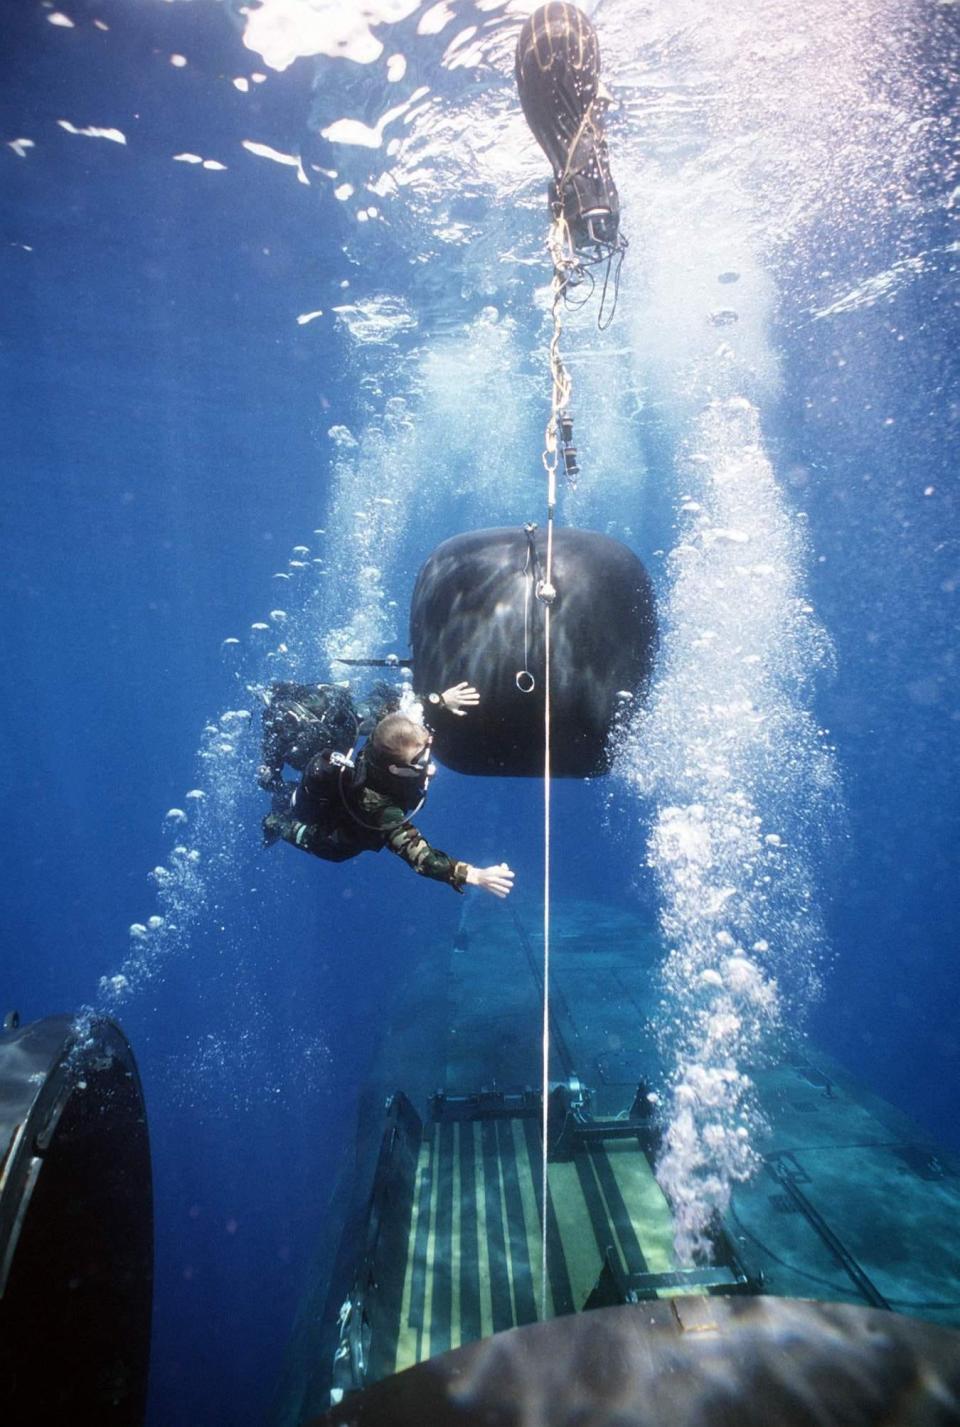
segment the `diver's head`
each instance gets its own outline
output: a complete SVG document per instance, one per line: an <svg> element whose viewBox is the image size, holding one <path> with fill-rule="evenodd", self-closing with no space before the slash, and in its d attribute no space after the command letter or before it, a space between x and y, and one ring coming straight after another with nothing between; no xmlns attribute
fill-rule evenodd
<svg viewBox="0 0 960 1427"><path fill-rule="evenodd" d="M400 713L391 713L379 721L369 740L369 754L377 770L394 777L423 781L430 773L430 749L433 736L422 725Z"/></svg>
<svg viewBox="0 0 960 1427"><path fill-rule="evenodd" d="M387 795L401 805L408 813L418 807L424 798L435 767L430 761L431 734L422 725L400 713L390 713L380 720L367 742L364 752L365 779L374 790Z"/></svg>

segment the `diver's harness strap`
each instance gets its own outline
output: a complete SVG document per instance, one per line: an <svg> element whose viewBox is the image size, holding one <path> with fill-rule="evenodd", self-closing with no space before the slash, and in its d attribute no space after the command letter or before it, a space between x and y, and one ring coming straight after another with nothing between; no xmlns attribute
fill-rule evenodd
<svg viewBox="0 0 960 1427"><path fill-rule="evenodd" d="M338 768L337 787L341 803L348 816L361 828L378 834L382 837L384 845L393 829L386 831L381 827L364 821L350 803L344 783L344 778L348 771L355 775L358 765L353 756L355 750L351 749L347 755L332 752L329 759L330 765ZM413 809L405 814L402 825L417 815L423 806L427 795L428 788L425 784L419 801Z"/></svg>
<svg viewBox="0 0 960 1427"><path fill-rule="evenodd" d="M392 829L386 830L363 819L352 803L346 781L349 774L352 781L357 772L361 772L360 787L363 781L363 771L358 769L358 761L354 757L355 750L351 748L346 754L331 748L318 755L323 759L324 769L323 777L326 787L335 782L337 798L344 812L351 821L363 830L378 835L381 845L385 845ZM311 822L303 821L295 840L298 846L302 846ZM404 823L420 811L426 796L426 788L415 809L404 817ZM320 824L329 832L333 831L336 822L323 819ZM298 816L297 797L295 793L292 805L293 815ZM332 787L326 797L327 806L330 807ZM298 815L309 819L309 814L304 811ZM322 795L308 792L308 796L316 798ZM328 818L335 816L331 811Z"/></svg>

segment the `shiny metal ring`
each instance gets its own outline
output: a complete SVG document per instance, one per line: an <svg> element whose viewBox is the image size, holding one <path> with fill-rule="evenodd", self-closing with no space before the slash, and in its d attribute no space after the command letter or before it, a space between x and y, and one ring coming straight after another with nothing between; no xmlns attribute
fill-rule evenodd
<svg viewBox="0 0 960 1427"><path fill-rule="evenodd" d="M534 675L525 669L517 672L515 678L516 686L521 693L527 694L532 693L536 686Z"/></svg>

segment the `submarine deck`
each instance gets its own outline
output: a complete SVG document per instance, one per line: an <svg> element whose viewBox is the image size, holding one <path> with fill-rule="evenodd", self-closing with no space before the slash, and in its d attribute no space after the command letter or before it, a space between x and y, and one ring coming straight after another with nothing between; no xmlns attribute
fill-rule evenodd
<svg viewBox="0 0 960 1427"><path fill-rule="evenodd" d="M658 1069L648 1026L656 1009L660 937L631 912L588 902L560 902L554 910L551 1079L590 1086L589 1133L558 1156L552 1130L548 1188L548 1315L680 1293L742 1293L762 1280L765 1294L824 1298L895 1309L944 1324L960 1324L960 1250L952 1231L960 1211L960 1158L943 1150L905 1116L855 1083L837 1064L805 1042L776 1065L751 1071L770 1128L762 1173L736 1190L722 1238L729 1252L699 1279L687 1278L673 1257L670 1212L653 1176L653 1129L638 1120L639 1091ZM357 1315L353 1326L341 1327L334 1381L349 1389L498 1330L535 1321L540 1287L540 1096L540 947L535 910L470 898L452 947L424 960L374 1067L372 1102L392 1096L376 1168L372 1148L358 1176L353 1224L341 1246L340 1277L321 1274L308 1296L287 1364L285 1399L296 1378L301 1411L326 1407L331 1382L329 1342L345 1292ZM299 1420L280 1411L276 1423Z"/></svg>
<svg viewBox="0 0 960 1427"><path fill-rule="evenodd" d="M432 1122L423 1127L406 1098L397 1096L390 1109L371 1215L378 1228L353 1291L372 1328L363 1377L372 1380L492 1333L620 1299L627 1291L636 1299L747 1286L745 1276L730 1264L683 1271L674 1263L671 1214L640 1140L644 1127L622 1121L591 1125L589 1134L574 1136L548 1170L546 1314L540 1312L542 1196L539 1106L537 1097L493 1095L434 1100Z"/></svg>

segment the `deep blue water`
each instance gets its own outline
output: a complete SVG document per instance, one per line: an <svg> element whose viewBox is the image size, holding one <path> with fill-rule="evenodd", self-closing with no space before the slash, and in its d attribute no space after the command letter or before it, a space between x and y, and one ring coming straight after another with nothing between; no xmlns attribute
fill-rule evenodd
<svg viewBox="0 0 960 1427"><path fill-rule="evenodd" d="M273 576L319 525L333 543L355 539L352 527L328 525L334 493L332 426L377 429L390 396L403 395L415 425L421 417L406 375L421 352L492 301L517 324L520 365L511 410L461 412L470 440L451 429L452 452L406 486L390 484L391 446L384 449L384 486L410 506L386 575L402 613L414 571L436 541L466 525L539 517L538 460L543 414L528 270L517 284L433 243L431 221L403 216L365 248L344 202L239 149L244 138L296 155L308 129L314 61L301 59L280 74L259 63L219 3L70 0L72 28L50 23L51 7L5 0L2 89L3 379L2 590L6 680L1 745L8 811L3 830L4 1003L27 1019L98 1002L98 982L125 961L129 928L156 910L148 872L171 856L164 814L211 775L197 760L204 724L252 703L244 684L266 667L254 644L239 674L223 639L241 637L279 601ZM760 401L768 450L787 510L805 512L809 548L798 578L834 648L835 670L815 673L812 708L835 750L839 812L810 846L826 989L808 1019L813 1039L945 1142L960 1148L960 991L956 969L958 701L956 636L958 375L955 174L948 169L950 97L956 82L956 11L942 6L910 54L930 139L907 213L813 211L797 251L782 258L766 343L781 363L781 389ZM350 1145L355 1097L404 968L457 927L458 900L382 856L334 870L258 844L261 807L244 743L206 847L226 849L207 884L207 905L117 1012L138 1056L148 1101L155 1166L158 1251L152 1422L166 1426L262 1421L338 1162ZM555 817L563 892L658 911L645 860L643 818L616 803L611 824L602 787L559 789ZM539 789L529 784L480 783L443 773L431 796L427 834L478 863L508 857L531 900L539 880ZM628 429L656 476L635 494L587 495L587 518L628 535L667 598L679 500L668 427ZM425 313L416 337L364 348L332 314L349 280L351 299L388 291ZM372 124L386 106L382 90L365 97L363 65L326 63L322 100ZM811 314L918 254L927 256L905 279L833 316ZM541 226L534 184L511 222L519 251L535 255ZM301 619L300 672L321 656L309 612ZM59 121L121 129L127 144L65 132ZM482 225L490 194L462 201L460 220ZM629 287L610 348L630 343ZM224 172L170 160L183 151L223 160ZM242 94L229 80L259 67L269 78ZM317 162L341 163L342 149L313 137ZM436 74L437 95L463 96L448 74ZM635 275L649 259L637 243L627 259ZM294 316L323 308L326 316L298 327Z"/></svg>

